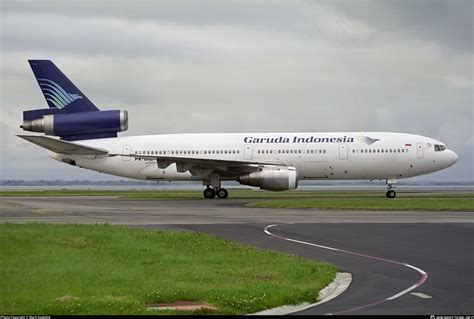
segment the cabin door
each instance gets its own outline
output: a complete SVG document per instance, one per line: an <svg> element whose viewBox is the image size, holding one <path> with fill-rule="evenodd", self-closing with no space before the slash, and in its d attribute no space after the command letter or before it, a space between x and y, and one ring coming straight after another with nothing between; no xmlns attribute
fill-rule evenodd
<svg viewBox="0 0 474 319"><path fill-rule="evenodd" d="M347 143L340 143L339 146L339 158L342 159L347 159L348 157L348 148Z"/></svg>
<svg viewBox="0 0 474 319"><path fill-rule="evenodd" d="M252 160L253 156L253 152L252 145L250 144L245 144L244 153L244 159L247 160Z"/></svg>
<svg viewBox="0 0 474 319"><path fill-rule="evenodd" d="M418 159L422 159L424 157L424 153L423 144L421 143L417 143L417 157Z"/></svg>

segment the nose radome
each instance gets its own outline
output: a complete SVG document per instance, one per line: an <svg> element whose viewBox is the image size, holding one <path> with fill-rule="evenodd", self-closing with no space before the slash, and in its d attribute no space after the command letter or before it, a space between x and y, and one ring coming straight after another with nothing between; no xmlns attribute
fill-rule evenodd
<svg viewBox="0 0 474 319"><path fill-rule="evenodd" d="M457 161L458 160L458 156L455 152L450 150L450 165L454 165Z"/></svg>

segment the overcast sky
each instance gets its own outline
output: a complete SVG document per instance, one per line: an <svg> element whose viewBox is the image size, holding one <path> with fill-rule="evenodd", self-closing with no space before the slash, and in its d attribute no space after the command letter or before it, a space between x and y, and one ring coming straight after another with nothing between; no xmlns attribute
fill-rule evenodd
<svg viewBox="0 0 474 319"><path fill-rule="evenodd" d="M385 131L414 133L442 140L461 157L456 165L446 170L415 179L446 181L473 181L474 144L473 113L473 1L394 1L143 1L1 1L0 140L0 179L81 179L102 180L114 177L69 166L52 160L40 148L14 136L21 133L22 110L47 107L27 62L28 58L51 59L100 109L126 109L129 113L129 130L120 136L187 132Z"/></svg>

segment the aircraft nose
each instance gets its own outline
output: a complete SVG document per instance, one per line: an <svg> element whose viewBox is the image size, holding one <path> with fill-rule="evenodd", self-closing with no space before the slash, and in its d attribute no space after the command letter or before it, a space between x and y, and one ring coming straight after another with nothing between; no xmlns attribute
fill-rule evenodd
<svg viewBox="0 0 474 319"><path fill-rule="evenodd" d="M457 161L458 159L458 155L453 151L449 150L449 162L450 166L454 165Z"/></svg>

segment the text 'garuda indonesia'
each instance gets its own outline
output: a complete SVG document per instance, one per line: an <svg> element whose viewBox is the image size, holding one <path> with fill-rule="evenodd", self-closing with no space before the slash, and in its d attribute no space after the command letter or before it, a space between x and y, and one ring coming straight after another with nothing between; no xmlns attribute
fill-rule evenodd
<svg viewBox="0 0 474 319"><path fill-rule="evenodd" d="M288 137L278 136L280 137L256 137L248 136L244 138L244 143L343 143L348 142L350 143L354 142L354 138L346 136L340 137L316 137L312 136L308 137L303 137L293 136L292 138Z"/></svg>

